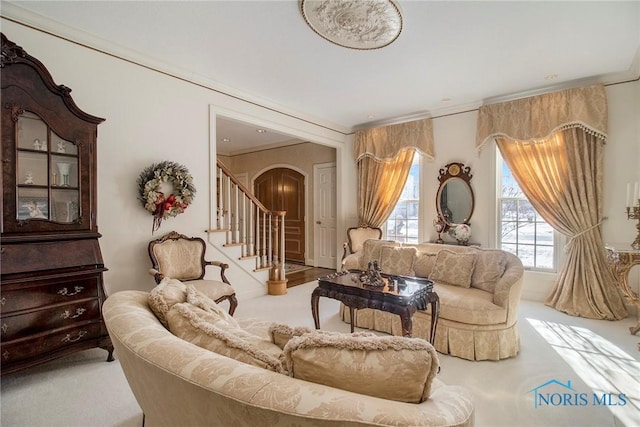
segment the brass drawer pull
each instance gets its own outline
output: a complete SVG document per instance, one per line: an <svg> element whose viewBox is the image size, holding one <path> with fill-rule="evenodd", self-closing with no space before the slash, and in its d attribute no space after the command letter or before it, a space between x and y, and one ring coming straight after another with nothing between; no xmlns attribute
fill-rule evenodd
<svg viewBox="0 0 640 427"><path fill-rule="evenodd" d="M81 308L77 308L74 315L72 315L70 311L66 310L61 314L61 318L66 319L74 319L79 317L88 310Z"/></svg>
<svg viewBox="0 0 640 427"><path fill-rule="evenodd" d="M8 329L8 325L5 323L4 323L1 328L3 334L6 333Z"/></svg>
<svg viewBox="0 0 640 427"><path fill-rule="evenodd" d="M77 336L78 337L72 338L71 339L71 334L67 334L62 340L62 342L66 342L70 343L79 341L82 338L89 332L86 331L80 331Z"/></svg>
<svg viewBox="0 0 640 427"><path fill-rule="evenodd" d="M5 351L2 356L4 356L2 357L6 360L9 358L10 354L8 351Z"/></svg>
<svg viewBox="0 0 640 427"><path fill-rule="evenodd" d="M82 286L74 286L74 290L73 292L69 292L68 288L66 287L58 291L58 295L59 294L63 296L72 296L78 294L84 290L84 287Z"/></svg>
<svg viewBox="0 0 640 427"><path fill-rule="evenodd" d="M0 305L4 306L6 302L6 298L4 297L3 296L0 300Z"/></svg>

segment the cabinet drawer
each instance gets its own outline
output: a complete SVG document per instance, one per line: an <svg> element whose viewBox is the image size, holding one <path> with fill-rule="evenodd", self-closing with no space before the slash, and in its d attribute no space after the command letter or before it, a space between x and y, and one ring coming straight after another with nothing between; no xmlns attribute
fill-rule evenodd
<svg viewBox="0 0 640 427"><path fill-rule="evenodd" d="M34 282L26 284L20 284L19 288L12 285L2 287L2 294L0 298L0 309L3 314L7 314L14 311L44 307L49 305L75 301L81 299L95 298L99 297L98 290L99 276L85 277L65 278L57 281L43 282Z"/></svg>
<svg viewBox="0 0 640 427"><path fill-rule="evenodd" d="M5 317L0 321L0 331L3 342L32 335L49 330L65 326L71 326L75 323L80 322L100 319L100 306L98 298L69 304L58 305L43 309Z"/></svg>
<svg viewBox="0 0 640 427"><path fill-rule="evenodd" d="M0 346L0 357L3 365L7 365L19 361L44 354L50 354L69 346L100 337L102 327L100 323L87 323L73 327L63 329L50 333L41 334L29 338L17 340L7 343L3 342Z"/></svg>

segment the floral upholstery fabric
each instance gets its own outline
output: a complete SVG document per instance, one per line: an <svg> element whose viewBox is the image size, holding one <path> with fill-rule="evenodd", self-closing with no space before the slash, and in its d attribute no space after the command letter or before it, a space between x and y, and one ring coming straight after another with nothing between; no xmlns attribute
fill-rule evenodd
<svg viewBox="0 0 640 427"><path fill-rule="evenodd" d="M477 250L477 259L471 280L471 287L472 287L484 290L488 292L494 293L495 289L495 285L504 273L506 266L506 257L504 252L500 250Z"/></svg>
<svg viewBox="0 0 640 427"><path fill-rule="evenodd" d="M181 280L189 280L198 279L203 276L203 272L201 262L204 249L201 242L180 239L178 240L168 240L154 246L153 250L163 275L167 277L178 278Z"/></svg>
<svg viewBox="0 0 640 427"><path fill-rule="evenodd" d="M379 240L381 235L381 230L377 228L363 227L357 227L359 228L348 229L348 236L352 253L354 253L362 251L364 242L370 239Z"/></svg>
<svg viewBox="0 0 640 427"><path fill-rule="evenodd" d="M216 301L223 297L233 295L236 293L233 287L226 283L215 280L202 279L198 280L190 280L188 283L194 286L197 290L201 292L211 299Z"/></svg>
<svg viewBox="0 0 640 427"><path fill-rule="evenodd" d="M148 303L150 308L164 326L167 327L166 313L177 303L181 303L186 301L186 286L181 281L165 277L158 285L153 288L149 294Z"/></svg>
<svg viewBox="0 0 640 427"><path fill-rule="evenodd" d="M281 373L287 373L279 359L282 352L278 346L270 342L243 330L235 324L228 321L222 317L210 312L205 311L189 303L180 303L174 305L165 316L167 320L171 333L193 344L239 361Z"/></svg>
<svg viewBox="0 0 640 427"><path fill-rule="evenodd" d="M418 244L403 244L402 247L414 247L418 250L413 266L415 276L444 278L436 281L434 288L439 297L440 311L434 346L438 352L472 360L498 360L516 356L520 349L517 316L521 293L524 269L520 260L514 255L504 251L463 246L422 243ZM352 320L348 308L342 304L340 310L341 319L348 323L354 322L355 326L398 335L402 334L399 316L379 310L365 309L356 309ZM450 271L443 270L435 275L433 273L436 257L443 251L460 255L469 254L478 258L475 263L468 262L468 272L460 272L460 282L471 285L466 287L446 284L454 275L446 277ZM431 321L429 305L425 310L416 312L413 317L413 329L412 336L428 339Z"/></svg>
<svg viewBox="0 0 640 427"><path fill-rule="evenodd" d="M364 242L363 247L363 252L362 259L363 269L365 269L370 261L376 261L380 262L381 256L381 250L383 246L397 247L401 244L398 242L386 240L379 240L369 239Z"/></svg>
<svg viewBox="0 0 640 427"><path fill-rule="evenodd" d="M419 405L376 398L304 381L237 361L188 343L167 331L147 306L148 294L140 291L121 291L108 296L103 307L104 319L120 363L133 393L145 416L145 425L150 427L186 425L231 425L238 426L277 425L316 426L474 426L474 407L470 393L462 387L444 384L436 378L432 381L430 398Z"/></svg>
<svg viewBox="0 0 640 427"><path fill-rule="evenodd" d="M437 253L433 253L417 252L416 255L413 266L414 272L416 276L428 278L434 266Z"/></svg>
<svg viewBox="0 0 640 427"><path fill-rule="evenodd" d="M431 384L437 372L439 364L436 352L428 342L422 339L384 336L361 332L352 334L345 334L317 331L312 333L292 338L284 348L284 356L289 374L296 378L362 394L403 402L418 403L425 401L429 397Z"/></svg>
<svg viewBox="0 0 640 427"><path fill-rule="evenodd" d="M458 253L444 249L438 252L433 268L429 276L429 279L439 282L467 288L471 286L471 280L477 259L477 255L473 253L466 254L464 253Z"/></svg>
<svg viewBox="0 0 640 427"><path fill-rule="evenodd" d="M269 336L272 342L278 346L279 348L284 349L285 346L293 337L300 336L306 333L311 333L312 329L305 327L292 327L288 325L278 323L274 323L269 326L268 331Z"/></svg>
<svg viewBox="0 0 640 427"><path fill-rule="evenodd" d="M389 274L396 275L412 276L414 273L413 265L416 254L416 249L412 247L396 247L385 246L381 247L380 265L381 270Z"/></svg>

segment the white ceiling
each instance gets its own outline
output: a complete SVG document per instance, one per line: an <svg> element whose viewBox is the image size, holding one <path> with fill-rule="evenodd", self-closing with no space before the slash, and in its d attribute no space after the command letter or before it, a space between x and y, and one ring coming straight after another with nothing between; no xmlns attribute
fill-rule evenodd
<svg viewBox="0 0 640 427"><path fill-rule="evenodd" d="M592 80L619 81L638 77L637 58L640 45L640 2L586 1L555 2L485 1L398 1L404 16L403 32L394 43L384 49L365 51L347 49L330 43L313 32L302 19L297 0L276 1L20 1L2 2L2 16L36 16L19 8L44 16L63 25L46 21L53 33L67 27L86 33L85 43L173 73L187 75L226 92L343 132L372 125L476 108L481 102ZM244 132L243 140L255 145L255 128L240 130L237 122L225 121L218 128L219 140L229 132ZM291 140L287 135L280 135L281 141ZM245 149L238 144L233 150Z"/></svg>

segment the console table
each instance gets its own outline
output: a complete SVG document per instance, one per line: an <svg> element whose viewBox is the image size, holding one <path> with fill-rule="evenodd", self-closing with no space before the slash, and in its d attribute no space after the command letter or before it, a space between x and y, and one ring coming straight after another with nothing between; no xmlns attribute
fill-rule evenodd
<svg viewBox="0 0 640 427"><path fill-rule="evenodd" d="M627 299L629 303L637 306L640 314L640 297L633 291L629 285L628 280L629 273L633 266L640 265L640 250L633 249L627 244L607 244L605 247L607 251L609 264L611 271L615 277L620 290ZM640 330L640 319L635 326L628 328L633 336Z"/></svg>

